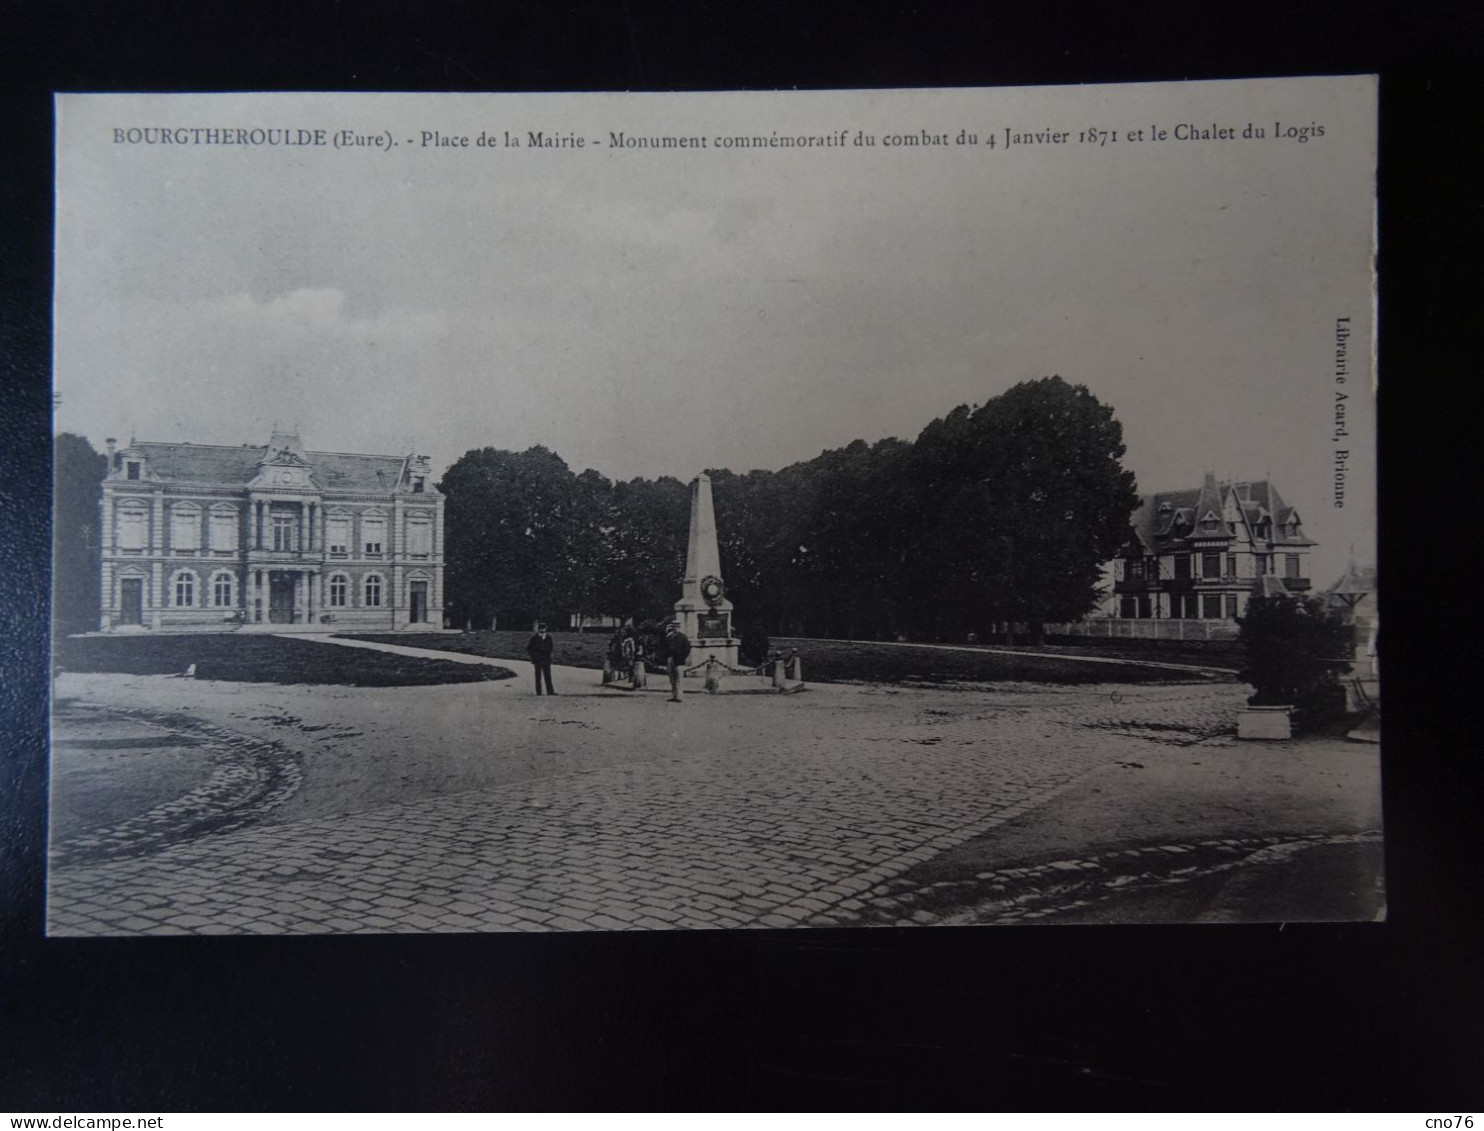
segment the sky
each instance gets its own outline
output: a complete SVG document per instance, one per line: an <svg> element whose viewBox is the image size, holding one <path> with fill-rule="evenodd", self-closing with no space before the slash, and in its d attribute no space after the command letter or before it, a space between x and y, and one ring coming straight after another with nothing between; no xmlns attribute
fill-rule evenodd
<svg viewBox="0 0 1484 1131"><path fill-rule="evenodd" d="M574 467L621 478L782 467L858 439L909 438L959 404L979 404L1021 381L1057 373L1115 408L1141 491L1197 486L1208 469L1221 478L1271 477L1317 541L1312 574L1326 585L1350 554L1374 561L1373 401L1370 382L1376 90L1370 78L1031 89L655 95L63 95L59 102L55 333L56 430L104 438L262 445L275 428L298 429L308 449L430 455L438 471L472 448L548 446ZM131 144L130 128L283 128L383 138L383 146ZM1347 392L1345 507L1334 507L1335 391ZM617 134L705 138L705 149L614 149ZM718 147L718 138L818 137L820 148ZM505 148L505 133L583 138L583 148ZM1336 319L1349 317L1348 384L1335 385ZM1184 130L1234 129L1233 139L1175 139ZM1065 135L1006 147L1006 131ZM1087 128L1119 130L1118 141L1081 142ZM950 145L889 145L887 139L928 135ZM422 144L433 132L469 145ZM1269 136L1241 138L1249 121Z"/></svg>

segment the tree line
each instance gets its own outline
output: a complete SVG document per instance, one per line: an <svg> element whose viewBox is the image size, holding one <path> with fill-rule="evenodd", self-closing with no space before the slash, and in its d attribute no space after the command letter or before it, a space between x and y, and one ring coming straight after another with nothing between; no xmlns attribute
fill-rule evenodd
<svg viewBox="0 0 1484 1131"><path fill-rule="evenodd" d="M974 632L986 638L1017 623L1038 637L1041 624L1078 618L1096 604L1101 567L1123 544L1137 499L1134 475L1123 467L1122 425L1086 388L1051 377L1020 384L979 406L961 406L927 425L915 440L858 441L778 471L710 469L724 576L738 627L759 627L768 634L880 639L952 639ZM611 481L592 469L575 474L557 454L540 446L519 452L488 448L466 452L439 483L446 501L445 578L450 617L455 626L526 625L539 617L563 624L571 612L643 619L664 616L680 593L689 523L689 484L672 477Z"/></svg>

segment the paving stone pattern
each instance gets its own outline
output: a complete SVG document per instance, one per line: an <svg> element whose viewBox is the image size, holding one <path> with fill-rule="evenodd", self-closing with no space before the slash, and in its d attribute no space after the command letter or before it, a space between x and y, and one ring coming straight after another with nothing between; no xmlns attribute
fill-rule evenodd
<svg viewBox="0 0 1484 1131"><path fill-rule="evenodd" d="M1241 869L1278 863L1317 846L1380 844L1383 836L1378 829L1347 833L1296 833L1140 846L1081 859L1061 859L1039 864L984 871L970 877L919 886L906 877L896 877L868 891L854 925L907 925L1028 922L1087 906L1115 892L1181 885Z"/></svg>
<svg viewBox="0 0 1484 1131"><path fill-rule="evenodd" d="M826 688L781 700L702 695L675 710L716 712L717 719L756 718L756 738L739 740L734 726L724 747L663 753L639 760L293 822L210 829L184 842L149 835L151 823L179 825L178 811L135 819L123 840L148 851L119 852L117 829L93 843L55 846L49 894L49 928L58 935L521 931L773 927L884 921L870 906L903 871L1041 804L1083 774L1174 734L1219 742L1241 693L1234 685L1215 685L991 694L979 689ZM242 739L247 763L269 755ZM298 766L302 760L279 749L278 764ZM210 740L227 742L228 732L211 725Z"/></svg>

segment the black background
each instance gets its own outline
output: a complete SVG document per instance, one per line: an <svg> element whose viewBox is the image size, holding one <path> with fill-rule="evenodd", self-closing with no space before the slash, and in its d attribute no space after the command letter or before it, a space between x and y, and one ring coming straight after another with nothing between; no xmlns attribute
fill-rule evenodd
<svg viewBox="0 0 1484 1131"><path fill-rule="evenodd" d="M128 5L10 4L0 11L0 505L0 648L4 734L0 799L0 1110L93 1111L582 1107L1469 1110L1484 1078L1484 933L1480 923L1479 740L1469 714L1479 599L1477 424L1468 407L1481 367L1470 339L1480 322L1475 248L1482 199L1470 165L1480 149L1478 5L1184 4L948 8L902 3L536 5L285 3L216 5L139 0ZM51 90L565 90L1004 85L1368 72L1382 74L1381 560L1386 618L1385 778L1390 922L1336 926L1053 928L256 939L44 940L43 921L50 388Z"/></svg>

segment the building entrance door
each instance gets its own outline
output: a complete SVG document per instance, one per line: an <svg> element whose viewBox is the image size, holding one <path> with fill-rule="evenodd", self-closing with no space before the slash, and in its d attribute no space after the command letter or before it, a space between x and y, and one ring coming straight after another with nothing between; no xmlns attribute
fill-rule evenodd
<svg viewBox="0 0 1484 1131"><path fill-rule="evenodd" d="M143 580L139 578L125 578L120 581L121 606L119 623L126 625L142 625L143 594Z"/></svg>
<svg viewBox="0 0 1484 1131"><path fill-rule="evenodd" d="M427 618L428 583L424 581L411 581L410 586L410 623L424 623Z"/></svg>
<svg viewBox="0 0 1484 1131"><path fill-rule="evenodd" d="M271 571L269 577L269 618L270 623L287 624L294 622L294 577L292 573L281 571Z"/></svg>

